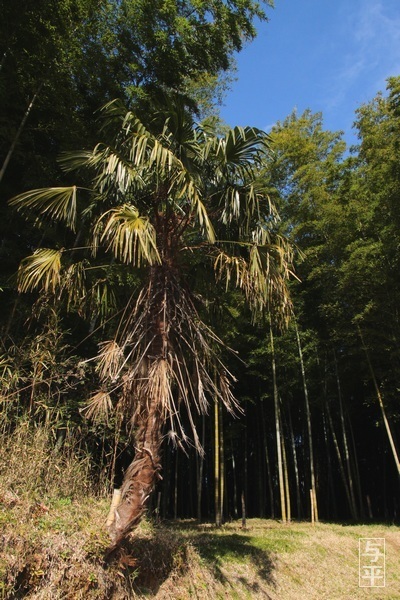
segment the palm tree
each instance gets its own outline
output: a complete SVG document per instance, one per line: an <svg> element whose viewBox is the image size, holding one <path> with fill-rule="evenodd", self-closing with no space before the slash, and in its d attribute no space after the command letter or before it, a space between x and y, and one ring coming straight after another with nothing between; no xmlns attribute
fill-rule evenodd
<svg viewBox="0 0 400 600"><path fill-rule="evenodd" d="M220 358L225 345L206 320L206 305L231 284L242 290L255 314L271 303L279 306L282 316L288 313L290 305L286 282L290 274L291 248L276 232L277 216L258 179L259 168L268 149L269 137L262 131L248 127L227 130L224 135L217 135L210 125L196 125L177 99L155 113L146 125L116 100L103 108L105 141L91 150L62 157L63 168L85 177L86 186L43 189L26 192L13 199L10 203L23 213L36 214L36 223L48 219L64 223L76 235L72 250L40 248L22 262L18 274L19 291L41 290L43 294L67 297L69 307L76 306L82 311L84 303L98 297L105 316L119 301L109 302L111 270L123 268L132 285L130 298L125 301L111 338L102 342L97 360L100 388L88 404L88 415L115 405L131 421L135 456L126 473L110 533L114 547L138 524L160 473L160 447L165 434L177 443L190 442L202 453L194 422L195 413L206 413L210 400L215 398L231 412L239 408L232 391L233 378ZM184 406L192 427L191 440L184 430L180 415ZM89 284L97 268L99 275ZM204 285L212 277L214 285Z"/></svg>

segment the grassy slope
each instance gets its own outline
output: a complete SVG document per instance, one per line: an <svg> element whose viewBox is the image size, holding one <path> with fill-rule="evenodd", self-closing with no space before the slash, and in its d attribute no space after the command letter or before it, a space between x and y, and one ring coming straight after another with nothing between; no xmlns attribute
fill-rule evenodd
<svg viewBox="0 0 400 600"><path fill-rule="evenodd" d="M245 531L237 523L231 523L218 530L209 525L197 525L191 521L156 525L145 523L118 561L104 570L101 559L108 540L102 531L108 506L104 500L83 499L78 502L65 499L49 499L45 502L29 502L3 489L0 494L0 598L71 599L86 598L170 598L176 600L191 598L207 598L295 600L302 598L310 600L346 600L370 597L378 599L400 599L400 527L373 525L343 526L335 524L320 524L313 527L307 523L282 524L266 520L250 520ZM358 588L358 541L359 537L386 537L387 588L363 589Z"/></svg>
<svg viewBox="0 0 400 600"><path fill-rule="evenodd" d="M0 599L28 598L38 600L76 600L105 599L116 600L144 598L180 600L197 599L348 600L370 598L400 600L400 527L379 525L344 526L336 524L321 524L295 523L288 525L266 520L248 520L248 529L242 530L239 523L230 523L218 530L210 525L197 525L193 522L164 523L156 526L145 521L116 561L104 568L103 557L108 541L104 526L110 502L93 493L89 462L72 439L64 447L63 453L55 453L49 433L38 428L32 432L25 423L11 436L0 436ZM358 541L360 537L384 537L386 541L387 584L385 588L358 588Z"/></svg>

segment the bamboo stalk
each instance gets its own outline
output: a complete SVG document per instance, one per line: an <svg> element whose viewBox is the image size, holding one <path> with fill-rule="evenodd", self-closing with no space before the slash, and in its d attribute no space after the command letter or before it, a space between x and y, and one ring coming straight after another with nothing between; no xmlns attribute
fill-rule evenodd
<svg viewBox="0 0 400 600"><path fill-rule="evenodd" d="M224 443L223 421L222 414L222 407L220 403L218 403L219 415L219 460L220 466L219 470L220 474L219 489L219 499L220 519L221 525L224 518L224 510L223 512L224 504L225 478Z"/></svg>
<svg viewBox="0 0 400 600"><path fill-rule="evenodd" d="M311 489L308 491L310 492L310 496L311 520L312 525L316 524L315 523L315 514L314 512L315 508L313 490Z"/></svg>
<svg viewBox="0 0 400 600"><path fill-rule="evenodd" d="M291 447L295 474L296 490L297 518L302 518L302 508L300 492L300 481L298 464L297 455L294 436L292 420L290 408L289 406L288 416L289 414L288 424L289 422L289 428Z"/></svg>
<svg viewBox="0 0 400 600"><path fill-rule="evenodd" d="M200 523L202 517L201 510L202 488L203 477L204 463L204 453L196 453L197 471L197 518ZM202 438L201 440L202 448L204 448L205 442L205 415L202 415Z"/></svg>
<svg viewBox="0 0 400 600"><path fill-rule="evenodd" d="M282 435L281 439L282 443L282 454L283 462L284 478L285 490L286 512L286 517L288 522L292 521L291 520L291 512L290 491L289 484L288 469L286 453L284 436ZM282 425L282 419L281 422Z"/></svg>
<svg viewBox="0 0 400 600"><path fill-rule="evenodd" d="M301 369L306 410L307 426L309 446L310 473L311 481L311 486L313 493L314 501L314 518L317 523L318 521L318 511L316 495L315 469L314 466L313 443L312 430L311 417L309 401L304 362L300 338L297 325L295 322L295 328L298 347Z"/></svg>
<svg viewBox="0 0 400 600"><path fill-rule="evenodd" d="M357 521L358 517L358 513L355 496L353 478L350 460L350 454L345 422L343 406L341 387L336 356L334 352L334 357L336 378L338 393L340 416L342 431L343 443L345 459L345 462L347 470L348 482L353 516Z"/></svg>
<svg viewBox="0 0 400 600"><path fill-rule="evenodd" d="M215 523L217 527L221 527L221 515L220 492L220 476L221 478L220 469L220 446L219 423L219 413L218 402L215 398L214 407L214 478L214 492L215 514Z"/></svg>
<svg viewBox="0 0 400 600"><path fill-rule="evenodd" d="M245 529L246 527L246 511L245 496L244 491L242 491L241 496L242 517L242 529Z"/></svg>
<svg viewBox="0 0 400 600"><path fill-rule="evenodd" d="M282 457L282 452L281 431L279 413L279 401L277 384L276 373L276 369L274 347L274 342L272 330L272 325L270 328L270 338L272 357L272 367L273 381L274 397L275 419L276 439L278 466L279 487L280 493L281 517L283 522L287 522L285 492Z"/></svg>
<svg viewBox="0 0 400 600"><path fill-rule="evenodd" d="M376 394L381 411L382 416L391 448L399 476L400 476L400 462L399 458L392 434L384 405L383 400L375 375L370 358L369 353L365 344L361 329L359 325L357 325L363 348L365 353L371 376L372 381L375 389Z"/></svg>
<svg viewBox="0 0 400 600"><path fill-rule="evenodd" d="M35 92L23 117L6 156L0 171L0 182L2 181L3 177L16 147L18 141L23 130L30 113L37 98L43 86L43 83L41 83L38 88L36 92Z"/></svg>

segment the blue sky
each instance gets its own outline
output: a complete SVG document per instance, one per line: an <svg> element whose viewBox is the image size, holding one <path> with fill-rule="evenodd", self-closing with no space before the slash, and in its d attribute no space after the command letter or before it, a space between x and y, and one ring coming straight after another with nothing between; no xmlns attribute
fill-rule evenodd
<svg viewBox="0 0 400 600"><path fill-rule="evenodd" d="M325 129L345 131L345 140L350 144L355 142L355 134L352 128L356 108L372 99L379 90L384 91L386 87L386 78L392 75L400 75L400 0L275 0L275 8L268 11L269 23L258 24L258 37L237 56L237 77L226 97L220 115L230 125L251 125L268 130L277 120L282 120L295 109L300 113L308 107L314 112L323 112Z"/></svg>

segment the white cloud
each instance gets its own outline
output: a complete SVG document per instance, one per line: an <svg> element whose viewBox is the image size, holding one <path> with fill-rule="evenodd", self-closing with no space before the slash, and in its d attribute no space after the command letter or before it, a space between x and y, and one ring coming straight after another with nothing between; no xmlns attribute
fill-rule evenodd
<svg viewBox="0 0 400 600"><path fill-rule="evenodd" d="M349 9L340 36L348 47L347 51L338 57L337 68L333 70L327 92L326 106L328 110L337 110L348 101L348 95L357 96L359 104L372 98L378 90L384 89L386 77L399 74L400 60L400 19L399 0L388 0L384 3L376 0L363 0L353 5L353 10Z"/></svg>

